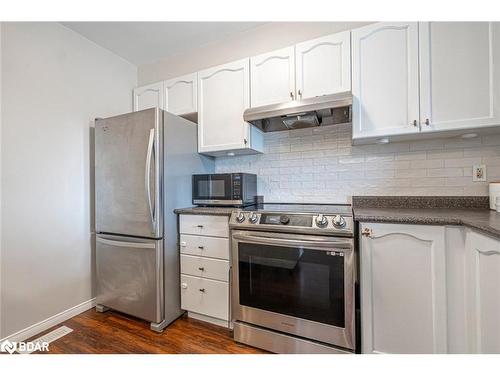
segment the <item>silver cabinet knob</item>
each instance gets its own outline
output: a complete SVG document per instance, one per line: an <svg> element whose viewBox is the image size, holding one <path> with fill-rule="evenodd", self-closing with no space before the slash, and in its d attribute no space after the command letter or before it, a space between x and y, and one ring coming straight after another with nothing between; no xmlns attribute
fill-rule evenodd
<svg viewBox="0 0 500 375"><path fill-rule="evenodd" d="M255 224L257 222L258 218L257 214L255 213L251 213L249 219L249 221L253 224Z"/></svg>
<svg viewBox="0 0 500 375"><path fill-rule="evenodd" d="M430 120L428 118L425 120L425 124L426 126L430 126Z"/></svg>
<svg viewBox="0 0 500 375"><path fill-rule="evenodd" d="M344 227L346 224L345 220L341 215L337 215L333 217L332 222L333 225L338 228Z"/></svg>
<svg viewBox="0 0 500 375"><path fill-rule="evenodd" d="M204 267L198 267L198 270L203 272L205 270Z"/></svg>
<svg viewBox="0 0 500 375"><path fill-rule="evenodd" d="M294 96L293 92L290 92L290 96L292 100L294 100Z"/></svg>
<svg viewBox="0 0 500 375"><path fill-rule="evenodd" d="M414 127L417 127L418 125L417 120L414 120L412 124L413 124Z"/></svg>
<svg viewBox="0 0 500 375"><path fill-rule="evenodd" d="M298 94L302 99L302 95L303 95L300 89L298 90Z"/></svg>
<svg viewBox="0 0 500 375"><path fill-rule="evenodd" d="M324 227L328 224L328 220L327 219L323 214L319 214L316 218L315 222L318 227Z"/></svg>
<svg viewBox="0 0 500 375"><path fill-rule="evenodd" d="M236 218L236 221L240 223L242 223L245 219L245 214L244 216L243 212L240 212Z"/></svg>

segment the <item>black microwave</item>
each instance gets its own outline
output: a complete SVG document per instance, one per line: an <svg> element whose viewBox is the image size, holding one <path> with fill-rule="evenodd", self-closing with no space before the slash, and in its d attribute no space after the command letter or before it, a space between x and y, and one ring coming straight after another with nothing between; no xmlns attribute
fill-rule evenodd
<svg viewBox="0 0 500 375"><path fill-rule="evenodd" d="M225 174L214 174L192 175L192 202L195 205L210 206L246 206L254 204L254 200L257 193L257 177L255 174L241 173L229 173Z"/></svg>

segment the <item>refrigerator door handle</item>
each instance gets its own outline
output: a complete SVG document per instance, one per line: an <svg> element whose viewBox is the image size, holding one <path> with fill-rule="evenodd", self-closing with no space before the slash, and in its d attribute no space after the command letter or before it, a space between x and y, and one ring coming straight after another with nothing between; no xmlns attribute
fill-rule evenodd
<svg viewBox="0 0 500 375"><path fill-rule="evenodd" d="M151 227L151 232L154 233L155 229L154 221L155 221L154 217L154 213L152 205L151 196L150 176L151 170L151 161L153 153L155 130L151 128L150 132L148 145L146 158L145 179L146 196L149 212Z"/></svg>

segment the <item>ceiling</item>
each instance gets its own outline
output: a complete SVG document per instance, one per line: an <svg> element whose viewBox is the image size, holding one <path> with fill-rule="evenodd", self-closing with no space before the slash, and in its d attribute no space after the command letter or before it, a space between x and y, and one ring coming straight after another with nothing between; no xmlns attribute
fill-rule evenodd
<svg viewBox="0 0 500 375"><path fill-rule="evenodd" d="M182 53L202 45L220 40L232 34L248 30L266 24L262 22L62 22L63 25L75 31L90 40L122 57L135 65L139 65L153 62L174 55Z"/></svg>

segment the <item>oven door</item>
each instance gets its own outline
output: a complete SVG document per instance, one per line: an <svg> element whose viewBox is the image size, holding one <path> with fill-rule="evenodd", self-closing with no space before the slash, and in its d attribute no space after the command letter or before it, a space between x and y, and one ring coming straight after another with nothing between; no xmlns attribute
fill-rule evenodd
<svg viewBox="0 0 500 375"><path fill-rule="evenodd" d="M193 204L221 205L228 204L232 201L232 174L207 174L205 175L193 175L192 187L193 191Z"/></svg>
<svg viewBox="0 0 500 375"><path fill-rule="evenodd" d="M352 239L320 236L246 231L233 231L232 237L233 285L233 319L354 350L354 256Z"/></svg>

